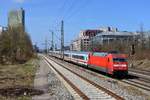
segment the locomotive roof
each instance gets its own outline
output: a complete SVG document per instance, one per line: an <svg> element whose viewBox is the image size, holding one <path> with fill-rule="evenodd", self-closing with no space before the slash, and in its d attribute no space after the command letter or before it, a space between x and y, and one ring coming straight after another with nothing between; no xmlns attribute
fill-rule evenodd
<svg viewBox="0 0 150 100"><path fill-rule="evenodd" d="M112 54L113 57L121 57L126 58L128 56L124 54Z"/></svg>
<svg viewBox="0 0 150 100"><path fill-rule="evenodd" d="M107 54L112 54L114 56L123 56L123 55L117 52L92 52L94 53L98 53L104 56L109 55ZM78 51L64 51L64 53L65 53L68 54L66 53L79 54L87 55L91 52ZM61 52L59 51L54 51L57 52Z"/></svg>

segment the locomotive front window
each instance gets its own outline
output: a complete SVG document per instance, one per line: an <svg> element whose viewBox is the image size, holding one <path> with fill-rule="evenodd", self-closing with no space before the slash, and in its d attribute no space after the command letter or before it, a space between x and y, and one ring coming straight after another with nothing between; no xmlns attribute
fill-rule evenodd
<svg viewBox="0 0 150 100"><path fill-rule="evenodd" d="M127 59L123 58L113 58L113 61L116 62L127 62Z"/></svg>

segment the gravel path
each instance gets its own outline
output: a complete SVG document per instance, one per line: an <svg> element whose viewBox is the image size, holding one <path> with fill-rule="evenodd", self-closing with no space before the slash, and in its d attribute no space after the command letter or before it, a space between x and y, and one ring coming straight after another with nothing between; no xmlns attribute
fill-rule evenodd
<svg viewBox="0 0 150 100"><path fill-rule="evenodd" d="M44 94L37 96L32 97L33 100L73 100L73 97L72 96L65 87L56 76L53 71L49 68L47 64L41 59L39 63L40 66L38 70L37 71L36 76L34 82L34 87L37 89L43 90L44 92Z"/></svg>

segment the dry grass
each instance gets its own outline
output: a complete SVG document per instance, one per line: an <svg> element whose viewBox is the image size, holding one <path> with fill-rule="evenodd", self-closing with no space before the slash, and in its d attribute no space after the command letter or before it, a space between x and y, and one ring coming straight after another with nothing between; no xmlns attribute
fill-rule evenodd
<svg viewBox="0 0 150 100"><path fill-rule="evenodd" d="M124 86L124 87L132 96L135 95L143 96L144 97L148 100L150 99L150 96L145 94L137 89L131 86Z"/></svg>
<svg viewBox="0 0 150 100"><path fill-rule="evenodd" d="M143 60L136 60L132 62L134 67L134 68L143 69L141 70L146 70L150 71L150 60L149 59L145 59Z"/></svg>
<svg viewBox="0 0 150 100"><path fill-rule="evenodd" d="M10 97L2 97L1 95L0 100L31 100L31 97L24 96L16 97L12 97L14 98Z"/></svg>
<svg viewBox="0 0 150 100"><path fill-rule="evenodd" d="M33 87L35 73L38 65L38 61L37 59L33 59L24 64L10 65L0 65L0 89L3 89L11 87ZM11 100L15 99L13 100L28 100L31 98L29 97L23 97L25 96L21 97L13 98L12 97L9 99L9 97L6 98L6 97L0 96L0 100Z"/></svg>

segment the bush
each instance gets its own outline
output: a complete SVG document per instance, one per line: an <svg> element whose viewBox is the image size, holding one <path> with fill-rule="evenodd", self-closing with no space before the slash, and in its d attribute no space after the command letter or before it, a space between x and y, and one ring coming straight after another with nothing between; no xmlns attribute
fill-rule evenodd
<svg viewBox="0 0 150 100"><path fill-rule="evenodd" d="M33 50L31 40L27 32L24 31L23 27L19 26L21 27L13 28L8 28L8 30L2 33L0 37L0 62L4 64L15 63L22 63L26 61L31 58L33 54Z"/></svg>

